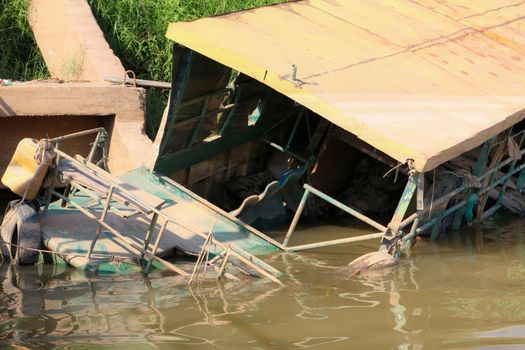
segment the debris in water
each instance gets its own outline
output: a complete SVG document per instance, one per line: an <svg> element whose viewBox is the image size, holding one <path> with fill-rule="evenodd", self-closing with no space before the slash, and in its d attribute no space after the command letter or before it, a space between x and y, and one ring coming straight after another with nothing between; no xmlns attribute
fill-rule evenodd
<svg viewBox="0 0 525 350"><path fill-rule="evenodd" d="M389 254L384 252L372 252L361 256L355 259L347 265L352 269L352 275L357 275L364 271L369 270L376 270L381 268L390 267L396 265L399 261Z"/></svg>

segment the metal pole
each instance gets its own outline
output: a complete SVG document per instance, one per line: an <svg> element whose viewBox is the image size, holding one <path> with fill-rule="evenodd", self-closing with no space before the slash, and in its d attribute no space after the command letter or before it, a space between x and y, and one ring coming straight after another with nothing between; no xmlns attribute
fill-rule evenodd
<svg viewBox="0 0 525 350"><path fill-rule="evenodd" d="M70 134L50 139L49 141L55 143L71 139L78 137L96 133L101 132L105 132L105 128L99 127L101 128L96 128L83 131Z"/></svg>
<svg viewBox="0 0 525 350"><path fill-rule="evenodd" d="M189 281L188 284L191 284L195 277L199 274L200 266L202 262L204 259L204 254L209 254L206 250L213 235L213 231L210 231L209 235L207 237L201 247L201 250L199 254Z"/></svg>
<svg viewBox="0 0 525 350"><path fill-rule="evenodd" d="M69 202L69 204L77 209L89 218L94 220L103 226L107 230L122 240L122 244L127 248L134 252L138 255L142 252L141 247L137 247L135 242L131 241L126 237L110 226L106 223L100 220L87 210L78 204L68 199L58 192L54 191L53 194L56 196ZM183 276L188 276L189 274L183 270L168 262L161 258L157 257L153 255L149 252L145 252L146 255L159 262L168 268L177 273Z"/></svg>
<svg viewBox="0 0 525 350"><path fill-rule="evenodd" d="M156 256L156 253L159 245L168 223L168 220L166 220L161 227L161 228L158 234L153 248L151 254L153 255L151 256ZM145 271L148 273L153 261L153 259L150 259L146 267ZM142 251L144 252L143 254L147 252L146 250Z"/></svg>
<svg viewBox="0 0 525 350"><path fill-rule="evenodd" d="M362 221L379 230L384 232L388 228L360 213L354 209L338 201L324 193L318 190L307 184L303 187L313 194L319 197L342 210Z"/></svg>
<svg viewBox="0 0 525 350"><path fill-rule="evenodd" d="M100 141L102 135L102 131L100 131L98 132L92 147L88 155L87 160L87 161L92 163L95 155L96 148L97 148Z"/></svg>
<svg viewBox="0 0 525 350"><path fill-rule="evenodd" d="M112 186L111 186L108 193L104 209L100 219L103 223L104 222L108 212L110 208L111 197L112 197L114 191L114 187ZM102 229L102 225L99 225L96 232L95 236L91 243L90 247L86 255L86 259L90 259L92 253L96 243L100 235Z"/></svg>
<svg viewBox="0 0 525 350"><path fill-rule="evenodd" d="M333 240L322 242L290 247L287 249L290 251L297 251L317 248L337 245L341 244L361 241L379 238L383 237L383 231L378 233L370 234L353 237L346 238Z"/></svg>
<svg viewBox="0 0 525 350"><path fill-rule="evenodd" d="M230 246L228 246L228 248L220 267L218 272L217 279L218 280L221 278L224 273L224 272L230 256Z"/></svg>
<svg viewBox="0 0 525 350"><path fill-rule="evenodd" d="M147 251L151 238L151 236L155 228L158 217L158 213L154 213L147 232L145 239L143 251ZM144 257L144 253L142 253L140 257L141 261Z"/></svg>
<svg viewBox="0 0 525 350"><path fill-rule="evenodd" d="M284 240L283 245L284 246L286 247L296 227L304 209L310 192L308 189L305 189L297 210L291 223L288 230Z"/></svg>

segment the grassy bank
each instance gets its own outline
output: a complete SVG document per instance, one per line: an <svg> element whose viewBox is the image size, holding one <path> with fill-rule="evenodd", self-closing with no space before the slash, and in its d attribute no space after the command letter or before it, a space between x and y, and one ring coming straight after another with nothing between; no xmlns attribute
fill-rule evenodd
<svg viewBox="0 0 525 350"><path fill-rule="evenodd" d="M28 80L44 78L49 76L44 60L36 44L30 27L27 18L27 12L29 0L0 0L0 78L19 80Z"/></svg>
<svg viewBox="0 0 525 350"><path fill-rule="evenodd" d="M133 70L139 78L166 81L171 81L171 43L165 36L168 23L172 22L195 19L199 17L213 15L282 2L287 0L122 0L88 0L100 26L103 31L110 46L121 60L125 68ZM162 93L151 89L148 93L148 116L147 131L151 138L156 132L167 96L166 92Z"/></svg>

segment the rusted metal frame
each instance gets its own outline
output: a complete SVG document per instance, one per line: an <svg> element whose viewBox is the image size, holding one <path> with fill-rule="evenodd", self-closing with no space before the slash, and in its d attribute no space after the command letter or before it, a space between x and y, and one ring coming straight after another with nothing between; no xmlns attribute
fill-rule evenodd
<svg viewBox="0 0 525 350"><path fill-rule="evenodd" d="M394 239L398 238L401 231L401 227L403 219L407 211L413 197L416 192L419 175L417 172L411 172L409 176L407 183L391 220L387 228L382 232L384 233L382 238L380 250L386 252L393 253L397 258L397 253L393 252L391 248L394 248Z"/></svg>
<svg viewBox="0 0 525 350"><path fill-rule="evenodd" d="M492 145L496 139L492 138L483 144L481 152L476 162L472 171L472 176L479 176L486 165ZM460 227L465 215L465 207L461 207L456 213L451 226L451 230L455 231L459 230ZM471 188L467 188L463 197L468 200L473 191Z"/></svg>
<svg viewBox="0 0 525 350"><path fill-rule="evenodd" d="M434 205L438 205L469 188L467 184L465 184L434 201ZM430 209L428 206L419 212L413 214L403 220L399 228L402 229L409 225L418 217L422 215L427 213ZM503 167L511 163L514 159L507 159L496 166L490 169L478 178L480 181L484 179L488 176L499 170ZM512 175L523 168L520 166L513 171ZM520 151L522 157L525 153L525 149ZM497 181L495 184L499 184Z"/></svg>
<svg viewBox="0 0 525 350"><path fill-rule="evenodd" d="M107 196L106 201L100 220L101 222L105 222L106 217L108 212L110 208L111 199L114 191L114 187L110 186ZM86 255L86 259L90 259L94 248L102 230L103 225L99 224L99 226L92 241L89 249Z"/></svg>
<svg viewBox="0 0 525 350"><path fill-rule="evenodd" d="M315 248L320 247L351 242L376 238L379 238L387 228L350 207L307 184L304 184L305 191L298 208L287 232L283 245L286 247L296 227L300 217L305 207L308 197L310 193L324 200L360 220L381 231L380 235L376 233L376 234L365 235L337 240L315 243L299 246L289 247L288 250L292 251Z"/></svg>
<svg viewBox="0 0 525 350"><path fill-rule="evenodd" d="M189 139L186 145L187 148L191 147L194 141L200 130L205 119L206 113L208 110L210 100L211 96L209 96L205 98L201 112L200 116L199 114L197 125L194 128L190 138ZM175 124L176 127L179 124Z"/></svg>
<svg viewBox="0 0 525 350"><path fill-rule="evenodd" d="M77 209L89 218L94 220L104 227L108 231L122 240L121 243L127 248L133 252L138 255L142 252L141 247L137 247L137 244L126 237L106 223L102 221L80 205L70 200L70 199L55 191L54 190L53 194L58 197L66 200L69 204ZM146 251L145 254L146 255L160 263L169 269L183 276L188 276L188 273L165 260L154 255Z"/></svg>
<svg viewBox="0 0 525 350"><path fill-rule="evenodd" d="M282 283L273 276L281 275L281 272L269 265L265 263L253 255L245 251L241 248L236 247L231 249L232 254L240 260L257 271L264 270L264 276L281 285ZM145 203L139 198L137 196L118 184L115 184L114 187L134 201L151 210L151 212L156 213L165 220L169 222L193 233L203 238L207 238L207 235L177 222L157 208L150 208L149 204ZM90 213L79 205L71 201L55 191L54 194L58 194L60 199L66 198L68 202L93 219L100 223L100 221ZM222 243L214 239L214 244L226 251L226 246ZM117 231L111 228L113 234L115 232L119 237L125 240L124 236ZM147 256L152 256L150 252L145 252ZM110 227L105 223L103 223L104 227ZM71 157L74 161L79 162L79 161ZM157 261L161 258L154 257Z"/></svg>
<svg viewBox="0 0 525 350"><path fill-rule="evenodd" d="M229 112L219 132L219 135L222 136L226 130L230 122L234 115L239 102L242 90L242 86L239 86L235 91L236 95L233 104L234 106Z"/></svg>
<svg viewBox="0 0 525 350"><path fill-rule="evenodd" d="M493 188L501 184L506 181L515 174L525 168L525 163L517 167L511 172L506 174L500 178L494 181L493 183L482 189L477 193L484 194L488 192ZM443 218L463 207L467 204L467 200L463 200L450 208L442 212L442 218ZM437 222L437 217L424 224L422 227L417 229L417 234L421 233L425 231ZM419 214L415 217L419 217L424 214ZM494 171L497 168L493 168Z"/></svg>

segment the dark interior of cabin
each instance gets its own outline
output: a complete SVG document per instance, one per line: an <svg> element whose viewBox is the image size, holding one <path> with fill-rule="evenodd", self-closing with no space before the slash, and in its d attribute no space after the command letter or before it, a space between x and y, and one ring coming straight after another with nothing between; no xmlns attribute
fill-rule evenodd
<svg viewBox="0 0 525 350"><path fill-rule="evenodd" d="M361 141L356 137L282 94L253 79L181 46L175 45L172 90L167 122L156 170L171 177L220 207L259 229L265 230L288 226L303 197L305 183L326 195L385 225L391 219L407 180L407 168ZM318 196L308 196L301 217L301 222L316 222L320 220L335 220L351 216Z"/></svg>

